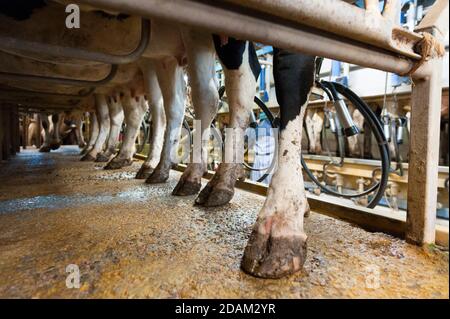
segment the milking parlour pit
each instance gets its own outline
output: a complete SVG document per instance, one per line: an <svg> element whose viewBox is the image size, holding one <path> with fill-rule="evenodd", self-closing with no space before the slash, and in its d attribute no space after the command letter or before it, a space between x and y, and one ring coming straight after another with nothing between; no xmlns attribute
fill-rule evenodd
<svg viewBox="0 0 450 319"><path fill-rule="evenodd" d="M0 297L13 306L11 299L118 299L146 299L132 304L175 318L236 318L240 317L291 318L290 313L305 306L308 299L448 299L449 160L448 137L448 0L423 1L331 0L236 1L152 0L18 0L0 4L0 247ZM116 314L116 303L107 304ZM329 307L314 307L315 313ZM14 307L16 312L29 307Z"/></svg>

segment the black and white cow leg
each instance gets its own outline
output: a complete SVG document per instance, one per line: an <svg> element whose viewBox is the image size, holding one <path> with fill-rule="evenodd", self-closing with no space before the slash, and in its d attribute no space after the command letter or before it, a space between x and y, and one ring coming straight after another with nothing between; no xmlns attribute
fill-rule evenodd
<svg viewBox="0 0 450 319"><path fill-rule="evenodd" d="M178 149L181 127L184 114L185 86L183 70L174 57L169 57L155 62L155 66L158 78L159 85L164 99L164 108L166 116L166 128L164 136L164 142L160 162L150 176L146 179L146 183L152 184L155 183L163 183L168 180L171 167L173 163L178 161Z"/></svg>
<svg viewBox="0 0 450 319"><path fill-rule="evenodd" d="M118 141L120 132L124 118L124 112L120 100L120 96L118 93L114 96L109 98L108 102L108 106L110 122L110 130L105 150L97 155L96 162L107 162L113 157L116 152L116 145Z"/></svg>
<svg viewBox="0 0 450 319"><path fill-rule="evenodd" d="M42 113L40 114L39 115L39 120L41 121L41 125L43 129L44 133L43 143L39 150L39 152L50 152L51 149L50 144L50 125L49 121L48 116L47 114ZM39 132L39 137L41 133L42 132Z"/></svg>
<svg viewBox="0 0 450 319"><path fill-rule="evenodd" d="M88 143L87 144L84 149L80 152L81 157L82 156L88 153L94 146L94 145L99 133L99 125L97 119L96 112L90 112L89 115L89 130L90 134Z"/></svg>
<svg viewBox="0 0 450 319"><path fill-rule="evenodd" d="M147 179L153 172L160 160L162 150L164 141L164 134L166 126L166 119L162 96L153 62L149 59L142 59L140 62L140 66L142 71L145 91L147 97L151 120L151 126L150 124L151 131L149 143L149 150L147 158L142 165L136 175L136 179Z"/></svg>
<svg viewBox="0 0 450 319"><path fill-rule="evenodd" d="M87 143L85 141L82 130L83 126L83 117L82 113L78 112L77 112L75 116L75 124L76 128L75 129L75 133L77 141L77 143L80 149L84 149L87 145Z"/></svg>
<svg viewBox="0 0 450 319"><path fill-rule="evenodd" d="M303 122L306 105L314 82L314 57L291 53L279 50L274 50L274 74L277 98L280 105L281 117L280 136L278 156L278 168L273 176L264 205L258 216L244 254L241 266L244 271L257 277L270 278L278 278L295 273L302 268L306 258L307 248L307 237L302 226L307 206L300 160L301 152L301 139Z"/></svg>
<svg viewBox="0 0 450 319"><path fill-rule="evenodd" d="M205 132L210 128L211 124L217 113L219 97L215 79L215 52L213 42L210 34L205 34L197 31L189 30L183 30L183 40L187 49L188 71L191 88L192 98L195 114L195 120L200 121L200 134L194 133L195 136L203 137ZM172 193L173 195L184 196L197 194L201 188L201 179L207 170L207 159L206 138L204 144L202 138L201 145L194 145L193 162L189 163Z"/></svg>
<svg viewBox="0 0 450 319"><path fill-rule="evenodd" d="M139 130L141 124L148 107L147 103L143 95L137 96L132 96L131 90L125 90L124 96L121 100L125 118L126 127L122 145L119 152L103 169L119 169L132 164L135 151L135 143Z"/></svg>
<svg viewBox="0 0 450 319"><path fill-rule="evenodd" d="M110 123L108 107L105 95L101 94L95 94L96 116L98 121L99 131L95 143L92 149L81 158L81 161L95 161L97 154L101 152L103 148L109 133L110 127Z"/></svg>
<svg viewBox="0 0 450 319"><path fill-rule="evenodd" d="M52 128L50 136L51 136L50 146L51 150L55 150L59 149L62 143L60 136L60 133L61 125L63 121L63 115L61 114L53 114L51 118L52 120Z"/></svg>
<svg viewBox="0 0 450 319"><path fill-rule="evenodd" d="M253 44L249 42L229 38L224 45L218 36L214 36L214 43L225 73L225 85L230 111L230 129L228 129L226 139L228 140L231 134L236 143L230 143L226 142L225 149L225 162L220 164L214 177L201 192L196 200L196 204L209 207L227 204L234 197L234 187L237 180L243 178L244 173L242 168L243 154L243 142L244 132L248 125L249 119L249 112L252 110L254 95L256 87L256 80L261 70ZM242 151L242 160L238 155Z"/></svg>

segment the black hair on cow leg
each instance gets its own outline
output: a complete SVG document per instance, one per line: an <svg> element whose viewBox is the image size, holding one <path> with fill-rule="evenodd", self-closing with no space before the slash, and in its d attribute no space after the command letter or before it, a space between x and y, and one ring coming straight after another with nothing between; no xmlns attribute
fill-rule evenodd
<svg viewBox="0 0 450 319"><path fill-rule="evenodd" d="M26 20L30 18L34 10L45 7L47 4L46 0L0 0L0 14L13 18L20 21L22 20Z"/></svg>
<svg viewBox="0 0 450 319"><path fill-rule="evenodd" d="M44 119L41 123L41 124L45 131L46 130L49 128L47 120L46 122Z"/></svg>
<svg viewBox="0 0 450 319"><path fill-rule="evenodd" d="M300 114L301 108L307 101L309 92L314 84L315 70L315 57L307 55L289 52L285 50L274 48L273 66L273 70L277 100L280 106L280 130L283 130L289 122L294 119Z"/></svg>
<svg viewBox="0 0 450 319"><path fill-rule="evenodd" d="M247 41L235 39L236 38L229 37L227 43L222 45L219 35L213 35L213 39L216 51L219 58L226 68L230 70L235 70L239 69L243 62L243 57L245 49L246 49ZM258 79L261 69L255 48L253 43L249 41L249 52L248 56L249 60L249 64L255 79Z"/></svg>
<svg viewBox="0 0 450 319"><path fill-rule="evenodd" d="M57 123L59 119L59 114L53 114L52 117L52 121L53 123Z"/></svg>

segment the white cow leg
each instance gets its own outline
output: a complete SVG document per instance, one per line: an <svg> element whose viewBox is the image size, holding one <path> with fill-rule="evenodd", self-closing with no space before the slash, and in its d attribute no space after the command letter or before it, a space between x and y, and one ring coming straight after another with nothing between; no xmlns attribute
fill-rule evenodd
<svg viewBox="0 0 450 319"><path fill-rule="evenodd" d="M81 158L81 161L95 161L98 154L102 151L110 130L110 121L109 117L108 108L105 95L101 94L95 94L96 113L99 126L99 132L97 138L93 147L88 153Z"/></svg>
<svg viewBox="0 0 450 319"><path fill-rule="evenodd" d="M159 83L164 101L164 107L166 118L166 128L164 136L164 142L161 154L161 158L159 163L151 175L146 179L146 183L162 183L167 181L172 164L178 162L178 148L180 137L180 132L184 114L185 84L183 76L183 71L175 58L167 58L161 61L155 62L155 65Z"/></svg>
<svg viewBox="0 0 450 319"><path fill-rule="evenodd" d="M322 154L321 139L321 134L323 126L323 118L319 115L317 111L313 110L306 110L305 120L306 128L308 134L309 142L309 153L314 154Z"/></svg>
<svg viewBox="0 0 450 319"><path fill-rule="evenodd" d="M365 9L369 12L374 13L380 13L379 8L379 1L377 0L364 0L365 5Z"/></svg>
<svg viewBox="0 0 450 319"><path fill-rule="evenodd" d="M94 146L94 145L99 133L99 124L97 119L96 112L90 112L89 115L89 135L90 133L89 139L87 144L84 148L80 153L80 155L84 155L88 153Z"/></svg>
<svg viewBox="0 0 450 319"><path fill-rule="evenodd" d="M187 48L189 65L188 66L189 77L192 90L192 98L195 114L195 120L199 120L201 125L201 137L209 129L213 120L217 113L218 105L218 91L215 79L215 53L212 38L209 34L204 34L197 31L186 31L183 35ZM173 191L173 195L182 196L197 194L201 188L201 178L207 170L207 141L210 139L206 139L204 144L202 138L202 145L194 150L198 154L194 154L193 162L189 163L178 183Z"/></svg>
<svg viewBox="0 0 450 319"><path fill-rule="evenodd" d="M293 273L301 269L306 258L306 246L307 236L304 231L303 224L305 211L308 209L305 194L302 171L300 162L301 152L301 140L303 120L308 98L314 82L314 57L294 54L274 49L274 75L277 97L280 107L281 115L280 136L278 154L278 167L272 179L264 205L259 214L246 248L241 265L244 271L258 277L269 278L279 278Z"/></svg>
<svg viewBox="0 0 450 319"><path fill-rule="evenodd" d="M149 143L149 153L147 154L147 158L142 165L136 176L137 179L147 179L153 172L160 160L162 150L164 141L164 134L166 126L166 119L163 102L161 90L159 86L158 79L152 61L146 60L141 65L144 77L144 84L150 112L151 131Z"/></svg>
<svg viewBox="0 0 450 319"><path fill-rule="evenodd" d="M50 122L47 114L42 113L40 114L39 115L39 120L41 121L41 125L44 132L44 134L43 143L39 150L41 152L50 152L51 149L50 144L51 140L50 133ZM40 132L39 131L38 138L40 138Z"/></svg>
<svg viewBox="0 0 450 319"><path fill-rule="evenodd" d="M124 113L119 94L116 94L116 96L109 98L108 105L109 114L110 122L110 129L105 151L97 155L96 162L108 162L116 152L116 146L119 138L120 132L124 119Z"/></svg>
<svg viewBox="0 0 450 319"><path fill-rule="evenodd" d="M128 89L121 100L125 118L124 116L126 126L121 148L119 152L105 167L105 169L119 169L132 164L135 151L135 143L139 130L141 124L148 107L143 95L139 96L132 96L130 91Z"/></svg>
<svg viewBox="0 0 450 319"><path fill-rule="evenodd" d="M80 113L75 114L74 123L76 127L75 128L75 133L78 145L80 149L83 149L87 144L84 138L83 131L83 115L80 111Z"/></svg>
<svg viewBox="0 0 450 319"><path fill-rule="evenodd" d="M61 125L64 119L64 115L62 114L54 114L51 116L52 124L52 129L50 133L50 149L55 150L59 149L62 143L61 136L60 138L60 133Z"/></svg>
<svg viewBox="0 0 450 319"><path fill-rule="evenodd" d="M225 158L225 162L220 164L213 178L202 190L196 200L196 204L202 205L208 207L224 205L230 201L234 195L234 187L237 180L244 178L244 172L242 164L243 160L243 134L249 123L249 113L252 109L254 96L256 87L256 79L253 73L249 62L252 57L249 53L250 45L254 45L247 42L239 41L241 45L245 45L242 58L242 63L238 69L227 69L226 64L223 63L225 77L226 89L230 110L230 128L233 130L227 130L226 135ZM236 143L229 143L231 136L231 132ZM230 52L223 52L226 59ZM227 50L228 44L221 48ZM230 45L230 51L234 47ZM254 58L257 59L255 54Z"/></svg>
<svg viewBox="0 0 450 319"><path fill-rule="evenodd" d="M348 143L349 147L350 156L353 157L357 158L362 156L363 154L363 146L361 141L360 140L360 134L356 134L347 138ZM355 109L352 114L352 118L354 123L361 132L364 126L364 118L362 114L356 109Z"/></svg>

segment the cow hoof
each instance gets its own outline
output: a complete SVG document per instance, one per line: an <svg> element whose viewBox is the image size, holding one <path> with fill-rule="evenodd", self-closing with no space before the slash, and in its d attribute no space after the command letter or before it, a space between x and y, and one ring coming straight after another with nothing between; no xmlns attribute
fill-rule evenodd
<svg viewBox="0 0 450 319"><path fill-rule="evenodd" d="M52 150L56 150L60 148L61 144L59 143L52 143L50 146L50 147Z"/></svg>
<svg viewBox="0 0 450 319"><path fill-rule="evenodd" d="M203 205L207 200L209 195L210 194L213 187L209 184L210 182L203 188L198 196L195 200L195 204L199 205Z"/></svg>
<svg viewBox="0 0 450 319"><path fill-rule="evenodd" d="M156 170L146 179L145 183L149 184L153 184L164 183L169 179L169 175L170 169L168 170Z"/></svg>
<svg viewBox="0 0 450 319"><path fill-rule="evenodd" d="M304 215L305 218L308 218L310 215L310 206L307 200L305 200L306 204Z"/></svg>
<svg viewBox="0 0 450 319"><path fill-rule="evenodd" d="M104 154L98 154L96 158L95 162L108 162L110 158L111 157Z"/></svg>
<svg viewBox="0 0 450 319"><path fill-rule="evenodd" d="M39 152L50 152L51 148L50 146L42 146L39 150Z"/></svg>
<svg viewBox="0 0 450 319"><path fill-rule="evenodd" d="M87 143L83 142L85 143L80 143L79 146L80 149L84 149L87 145Z"/></svg>
<svg viewBox="0 0 450 319"><path fill-rule="evenodd" d="M82 157L81 157L80 161L92 162L96 160L96 158L91 155L88 153L86 154Z"/></svg>
<svg viewBox="0 0 450 319"><path fill-rule="evenodd" d="M137 173L135 178L138 179L145 179L149 178L152 174L154 170L152 167L141 166L141 167Z"/></svg>
<svg viewBox="0 0 450 319"><path fill-rule="evenodd" d="M180 196L187 196L196 194L200 191L201 187L201 183L197 182L194 182L187 180L180 179L173 191L171 195Z"/></svg>
<svg viewBox="0 0 450 319"><path fill-rule="evenodd" d="M80 152L81 157L82 156L86 154L92 150L92 147L87 147L83 148Z"/></svg>
<svg viewBox="0 0 450 319"><path fill-rule="evenodd" d="M268 234L260 234L257 227L255 227L245 250L241 265L243 271L256 277L264 278L277 279L293 274L301 269L306 259L307 248L306 237L297 236L285 237L273 237Z"/></svg>
<svg viewBox="0 0 450 319"><path fill-rule="evenodd" d="M234 191L232 190L214 188L209 191L209 195L208 196L204 196L202 200L200 200L200 195L199 197L199 201L196 200L196 203L205 207L212 207L221 206L229 203L233 197L234 195Z"/></svg>
<svg viewBox="0 0 450 319"><path fill-rule="evenodd" d="M104 168L104 169L109 170L119 169L124 167L132 165L133 160L131 159L112 159Z"/></svg>

